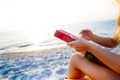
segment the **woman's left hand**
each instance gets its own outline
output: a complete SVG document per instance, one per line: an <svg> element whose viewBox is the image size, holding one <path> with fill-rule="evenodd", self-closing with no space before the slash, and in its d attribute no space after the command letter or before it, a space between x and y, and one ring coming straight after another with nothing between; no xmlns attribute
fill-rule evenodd
<svg viewBox="0 0 120 80"><path fill-rule="evenodd" d="M67 43L67 45L75 49L76 51L84 53L85 52L86 52L89 46L89 41L88 41L83 38L80 38L76 40L71 42Z"/></svg>

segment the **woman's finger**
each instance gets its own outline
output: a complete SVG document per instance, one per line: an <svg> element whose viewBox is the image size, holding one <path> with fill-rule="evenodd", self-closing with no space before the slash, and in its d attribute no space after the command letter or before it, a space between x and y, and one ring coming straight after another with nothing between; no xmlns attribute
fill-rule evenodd
<svg viewBox="0 0 120 80"><path fill-rule="evenodd" d="M69 42L66 44L71 47L73 47L77 44L76 43L77 40Z"/></svg>
<svg viewBox="0 0 120 80"><path fill-rule="evenodd" d="M88 30L90 29L86 29L82 30L79 34L83 34L82 33L90 31Z"/></svg>
<svg viewBox="0 0 120 80"><path fill-rule="evenodd" d="M81 48L75 48L76 51L79 52L85 53L87 51L85 49Z"/></svg>

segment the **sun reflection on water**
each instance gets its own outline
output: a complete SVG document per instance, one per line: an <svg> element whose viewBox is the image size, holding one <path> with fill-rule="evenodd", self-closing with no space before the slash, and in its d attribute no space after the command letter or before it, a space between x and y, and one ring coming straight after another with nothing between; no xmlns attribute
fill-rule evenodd
<svg viewBox="0 0 120 80"><path fill-rule="evenodd" d="M35 45L39 44L44 41L48 39L46 38L48 38L53 35L48 35L49 31L48 33L49 30L45 30L45 28L38 27L36 28L32 27L27 29L24 31L24 33L29 40L29 41ZM47 28L47 27L46 26L46 28Z"/></svg>

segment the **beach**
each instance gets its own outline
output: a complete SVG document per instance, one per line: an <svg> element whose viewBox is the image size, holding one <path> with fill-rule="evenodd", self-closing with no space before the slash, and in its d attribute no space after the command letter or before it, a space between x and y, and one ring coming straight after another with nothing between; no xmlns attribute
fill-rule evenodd
<svg viewBox="0 0 120 80"><path fill-rule="evenodd" d="M70 55L74 53L74 50L68 47L60 47L62 48L44 50L40 51L26 52L10 53L5 53L0 55L0 72L2 79L3 80L49 80L47 79L52 80L59 80L64 78L67 77L67 71L68 63Z"/></svg>
<svg viewBox="0 0 120 80"><path fill-rule="evenodd" d="M0 54L0 76L1 80L64 80L67 76L67 71L69 70L67 70L69 62L70 55L74 54L75 52L75 50L67 46L64 47L42 50L26 52L17 52ZM113 49L107 49L109 50L116 51L116 47L115 49L111 50Z"/></svg>
<svg viewBox="0 0 120 80"><path fill-rule="evenodd" d="M115 30L116 25L116 21L118 9L115 5L114 1L106 0L92 0L94 1L86 0L33 0L0 0L0 54L0 80L63 80L67 78L68 73L68 69L70 56L76 52L74 49L67 46L65 41L59 39L54 35L57 29L58 30L63 30L79 38L81 37L80 32L85 29L91 30L94 34L104 37L112 37ZM120 46L113 48L106 48L100 45L101 47L106 49L107 50L115 53L119 53L120 51Z"/></svg>
<svg viewBox="0 0 120 80"><path fill-rule="evenodd" d="M53 36L54 30L60 28L68 31L71 33L76 35L77 34L83 29L90 29L95 34L105 37L111 37L111 36L113 33L115 26L115 21L113 20L106 20L108 21L103 21L84 23L75 24L60 26L58 26L54 28L53 32L52 32L48 30L46 32L52 34L40 35L40 33L30 33L35 35L26 36L26 32L17 31L13 32L0 32L0 45L0 76L1 80L62 80L67 77L67 71L68 73L67 67L68 69L69 60L70 56L75 53L75 50L67 46L65 42L58 39ZM120 46L117 47L112 49L113 48L105 48L108 50L116 53L120 52L119 50ZM44 36L44 40L43 38Z"/></svg>

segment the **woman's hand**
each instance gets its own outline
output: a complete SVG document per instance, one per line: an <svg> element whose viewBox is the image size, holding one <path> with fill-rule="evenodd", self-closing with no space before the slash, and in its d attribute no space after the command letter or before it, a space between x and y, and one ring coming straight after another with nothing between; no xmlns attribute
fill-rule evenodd
<svg viewBox="0 0 120 80"><path fill-rule="evenodd" d="M89 41L88 41L83 38L80 38L76 40L68 43L67 45L75 49L76 51L84 53L85 52L86 52L89 47Z"/></svg>
<svg viewBox="0 0 120 80"><path fill-rule="evenodd" d="M83 38L87 40L92 40L92 38L93 34L91 30L85 29L83 30L79 33L81 36Z"/></svg>

